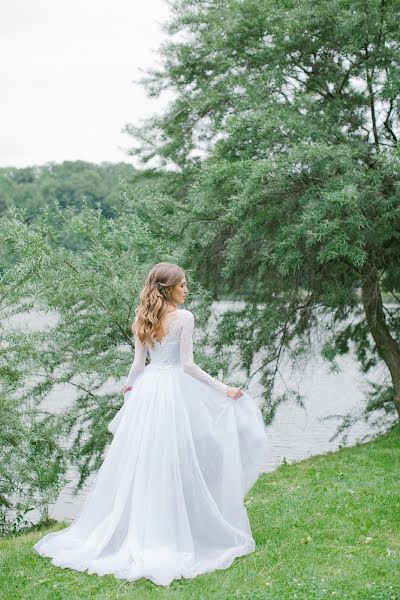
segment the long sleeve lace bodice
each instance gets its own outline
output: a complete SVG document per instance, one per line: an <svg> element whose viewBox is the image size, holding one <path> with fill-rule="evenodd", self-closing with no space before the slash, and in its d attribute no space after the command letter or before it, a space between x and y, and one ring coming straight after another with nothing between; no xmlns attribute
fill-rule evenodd
<svg viewBox="0 0 400 600"><path fill-rule="evenodd" d="M193 362L193 341L194 321L194 317L192 313L185 309L185 318L183 322L180 339L180 361L184 371L193 377L225 393L228 388L228 386L210 375Z"/></svg>
<svg viewBox="0 0 400 600"><path fill-rule="evenodd" d="M181 365L183 371L198 380L226 394L228 386L210 375L196 364L193 359L193 344L194 316L188 309L177 309L176 318L171 322L169 331L162 341L157 343L153 349L149 350L151 364L155 365L159 364L164 365L172 364ZM132 386L145 367L147 351L147 346L141 342L139 338L135 334L135 351L134 360L124 385L127 386Z"/></svg>

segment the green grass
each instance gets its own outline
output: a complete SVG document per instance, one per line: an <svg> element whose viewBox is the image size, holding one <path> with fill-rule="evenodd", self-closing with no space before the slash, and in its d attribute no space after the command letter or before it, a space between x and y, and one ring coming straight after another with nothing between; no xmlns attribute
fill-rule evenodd
<svg viewBox="0 0 400 600"><path fill-rule="evenodd" d="M274 472L262 475L245 499L257 548L254 553L236 559L230 568L199 576L192 580L176 580L166 589L144 579L134 582L125 582L109 576L100 577L58 568L32 550L32 545L48 531L62 528L63 524L0 540L0 598L6 600L33 599L37 600L130 599L236 599L248 600L323 599L367 599L400 600L400 426L369 443L314 457L295 464L283 465Z"/></svg>

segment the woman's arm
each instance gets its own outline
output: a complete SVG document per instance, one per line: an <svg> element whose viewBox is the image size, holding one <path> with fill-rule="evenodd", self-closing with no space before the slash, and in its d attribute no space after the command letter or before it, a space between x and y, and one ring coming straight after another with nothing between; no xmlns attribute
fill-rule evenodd
<svg viewBox="0 0 400 600"><path fill-rule="evenodd" d="M221 391L225 394L229 386L214 378L193 362L193 342L194 316L190 311L186 311L185 320L182 327L180 342L180 359L183 370L188 374L197 379Z"/></svg>
<svg viewBox="0 0 400 600"><path fill-rule="evenodd" d="M135 348L134 359L132 364L128 375L123 387L132 386L135 381L141 372L144 370L147 351L146 345L142 343L137 335L135 335Z"/></svg>

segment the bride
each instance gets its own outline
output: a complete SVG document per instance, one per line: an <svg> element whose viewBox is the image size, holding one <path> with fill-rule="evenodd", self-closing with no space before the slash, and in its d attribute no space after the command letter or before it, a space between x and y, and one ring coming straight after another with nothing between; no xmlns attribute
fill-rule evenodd
<svg viewBox="0 0 400 600"><path fill-rule="evenodd" d="M148 273L132 327L135 341L134 360L122 390L125 402L108 426L114 437L79 515L69 527L47 535L33 546L39 554L52 558L53 565L101 575L109 574L131 581L144 577L163 587L180 578L193 578L200 574L229 567L235 558L253 552L255 545L243 499L260 474L265 457L266 441L265 428L261 413L253 398L239 388L229 386L211 376L193 362L193 312L177 306L184 303L188 293L185 271L175 264L163 262L155 265ZM151 362L145 364L147 351Z"/></svg>

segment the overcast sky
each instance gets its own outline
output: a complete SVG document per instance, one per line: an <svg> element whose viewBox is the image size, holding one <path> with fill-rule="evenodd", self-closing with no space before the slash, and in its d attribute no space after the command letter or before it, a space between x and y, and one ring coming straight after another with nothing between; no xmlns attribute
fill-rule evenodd
<svg viewBox="0 0 400 600"><path fill-rule="evenodd" d="M141 70L157 63L157 49L165 36L159 25L168 19L168 6L160 0L0 0L0 166L24 166L78 159L95 162L105 161L134 163L134 159L126 154L125 149L131 145L131 138L120 131L127 122L139 124L141 119L158 111L165 105L168 99L151 100L147 98L143 87L131 81L142 76Z"/></svg>

